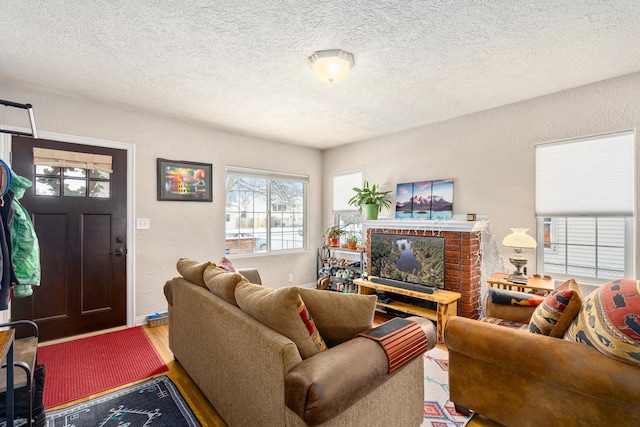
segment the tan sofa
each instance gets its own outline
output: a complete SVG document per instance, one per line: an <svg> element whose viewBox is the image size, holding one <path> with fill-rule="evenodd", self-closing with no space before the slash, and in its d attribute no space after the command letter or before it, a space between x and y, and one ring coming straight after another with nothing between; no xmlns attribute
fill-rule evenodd
<svg viewBox="0 0 640 427"><path fill-rule="evenodd" d="M450 399L457 405L470 409L506 426L640 426L640 367L615 360L584 344L460 317L453 317L446 323L445 337L449 352ZM487 299L486 316L527 324L535 308L493 304Z"/></svg>
<svg viewBox="0 0 640 427"><path fill-rule="evenodd" d="M373 426L378 425L419 426L423 419L423 357L417 357L389 376L386 355L377 341L362 337L352 338L357 331L371 328L375 306L375 297L343 294L312 289L295 288L304 301L329 349L304 359L292 340L257 320L227 299L238 296L240 284L232 295L226 287L226 296L220 292L216 296L202 277L202 265L192 264L191 269L182 273L190 278L177 277L167 282L165 290L169 304L169 344L175 357L229 426L294 426L315 425L338 426ZM427 335L430 349L435 345L435 329L429 320L416 318ZM256 270L240 270L252 282L261 283ZM292 288L273 290L288 293ZM257 290L244 285L246 289Z"/></svg>

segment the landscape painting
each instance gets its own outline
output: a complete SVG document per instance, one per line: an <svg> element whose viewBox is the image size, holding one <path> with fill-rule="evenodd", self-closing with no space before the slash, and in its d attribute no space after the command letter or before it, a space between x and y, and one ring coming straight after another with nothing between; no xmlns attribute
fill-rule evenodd
<svg viewBox="0 0 640 427"><path fill-rule="evenodd" d="M452 218L453 194L453 179L442 179L440 180L426 181L398 184L396 194L396 218L448 219Z"/></svg>
<svg viewBox="0 0 640 427"><path fill-rule="evenodd" d="M397 184L396 199L396 209L395 218L411 218L412 214L411 210L413 193L413 183L404 183L402 184Z"/></svg>
<svg viewBox="0 0 640 427"><path fill-rule="evenodd" d="M453 216L452 210L453 202L453 179L445 179L433 181L432 187L431 206L431 219L451 219Z"/></svg>

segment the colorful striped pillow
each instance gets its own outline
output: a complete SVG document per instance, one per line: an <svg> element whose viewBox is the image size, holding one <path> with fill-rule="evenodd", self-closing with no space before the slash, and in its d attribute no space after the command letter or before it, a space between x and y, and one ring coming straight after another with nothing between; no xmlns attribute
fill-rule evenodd
<svg viewBox="0 0 640 427"><path fill-rule="evenodd" d="M565 339L586 344L594 347L602 353L617 360L640 366L640 281L633 279L621 279L609 283L597 289L586 297L582 309L565 334Z"/></svg>
<svg viewBox="0 0 640 427"><path fill-rule="evenodd" d="M326 344L316 327L315 323L304 302L300 296L298 298L297 307L298 313L308 332L311 340L319 352L325 351L327 348Z"/></svg>

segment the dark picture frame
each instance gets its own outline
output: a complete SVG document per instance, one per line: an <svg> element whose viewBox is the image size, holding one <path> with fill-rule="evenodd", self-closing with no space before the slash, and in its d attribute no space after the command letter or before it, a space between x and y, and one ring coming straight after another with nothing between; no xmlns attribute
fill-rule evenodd
<svg viewBox="0 0 640 427"><path fill-rule="evenodd" d="M157 160L157 201L183 201L212 202L212 164L187 161L170 160L159 158Z"/></svg>

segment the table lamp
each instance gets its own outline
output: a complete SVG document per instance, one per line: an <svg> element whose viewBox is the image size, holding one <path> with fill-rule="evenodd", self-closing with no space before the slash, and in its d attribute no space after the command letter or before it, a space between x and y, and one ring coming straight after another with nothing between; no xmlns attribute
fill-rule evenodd
<svg viewBox="0 0 640 427"><path fill-rule="evenodd" d="M509 276L509 281L516 283L521 283L526 284L528 280L527 276L520 270L527 264L527 260L523 255L526 249L531 249L536 248L537 244L534 238L525 233L529 230L526 228L511 228L512 232L504 238L502 244L507 247L511 248L514 255L508 259L516 267L516 271Z"/></svg>

